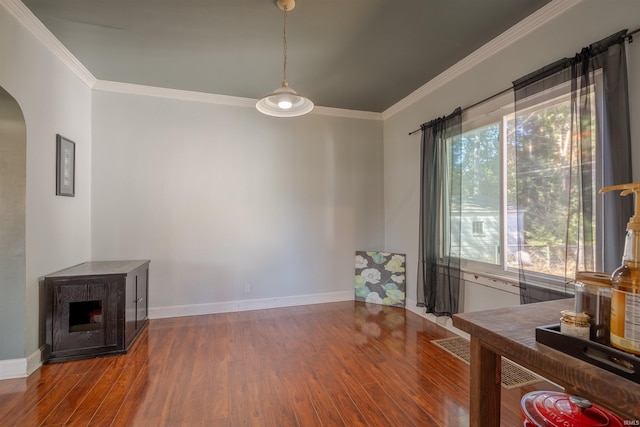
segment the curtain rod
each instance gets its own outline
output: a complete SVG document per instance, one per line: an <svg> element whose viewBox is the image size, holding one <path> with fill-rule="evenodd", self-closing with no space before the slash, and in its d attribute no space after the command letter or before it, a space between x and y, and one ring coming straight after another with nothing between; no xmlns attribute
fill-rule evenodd
<svg viewBox="0 0 640 427"><path fill-rule="evenodd" d="M513 86L503 90L482 100L475 103L463 109L463 111L467 110L501 95L513 89ZM621 39L628 39L628 42L631 43L633 42L633 35L640 32L640 28L632 31L624 35ZM408 133L408 135L412 135L421 130L426 123L419 128Z"/></svg>
<svg viewBox="0 0 640 427"><path fill-rule="evenodd" d="M512 90L514 88L510 87L508 88L503 90L471 105L463 109L463 111L474 107L478 105L488 101L505 93ZM409 132L409 135L411 135L422 130L422 126L424 126L424 123L421 127L411 132Z"/></svg>

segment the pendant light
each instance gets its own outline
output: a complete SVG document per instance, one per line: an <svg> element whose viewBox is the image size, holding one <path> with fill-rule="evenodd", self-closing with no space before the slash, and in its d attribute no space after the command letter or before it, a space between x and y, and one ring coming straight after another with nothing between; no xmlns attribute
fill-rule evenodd
<svg viewBox="0 0 640 427"><path fill-rule="evenodd" d="M287 38L286 34L287 22L287 15L295 6L295 0L277 0L276 4L280 9L284 11L283 42L283 80L281 86L269 94L260 99L256 104L257 110L264 114L279 117L294 117L306 114L313 110L314 106L313 102L307 98L300 95L289 86L286 80L287 52Z"/></svg>

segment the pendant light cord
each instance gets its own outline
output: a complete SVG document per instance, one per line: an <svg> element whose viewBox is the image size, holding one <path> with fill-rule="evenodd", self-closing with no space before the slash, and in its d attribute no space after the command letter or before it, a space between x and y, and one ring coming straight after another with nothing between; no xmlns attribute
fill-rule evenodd
<svg viewBox="0 0 640 427"><path fill-rule="evenodd" d="M284 11L283 22L283 30L282 34L283 52L282 85L256 102L256 109L260 112L264 114L276 117L295 117L304 115L312 111L314 107L314 103L307 98L299 94L290 87L287 82L287 59L288 61L287 31L288 11L295 7L295 0L277 0L276 4L280 10Z"/></svg>
<svg viewBox="0 0 640 427"><path fill-rule="evenodd" d="M287 18L288 14L286 5L283 9L284 11L284 15L283 38L283 59L284 57L283 64L283 79L282 86L287 86L286 76L287 60L287 36L286 32L287 26Z"/></svg>

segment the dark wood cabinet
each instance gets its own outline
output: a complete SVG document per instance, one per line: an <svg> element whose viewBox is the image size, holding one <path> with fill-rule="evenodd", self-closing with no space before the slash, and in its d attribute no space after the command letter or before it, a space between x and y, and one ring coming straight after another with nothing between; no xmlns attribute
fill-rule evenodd
<svg viewBox="0 0 640 427"><path fill-rule="evenodd" d="M45 348L42 360L46 363L73 360L84 358L125 353L148 321L148 290L149 260L136 260L134 261L100 261L88 262L53 273L44 277L46 317L45 332Z"/></svg>

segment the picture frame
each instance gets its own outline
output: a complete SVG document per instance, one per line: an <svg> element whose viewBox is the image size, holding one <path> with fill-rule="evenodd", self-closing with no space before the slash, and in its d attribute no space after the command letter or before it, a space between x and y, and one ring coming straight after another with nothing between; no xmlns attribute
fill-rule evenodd
<svg viewBox="0 0 640 427"><path fill-rule="evenodd" d="M406 285L405 281L406 263L406 254L372 251L355 251L355 278L354 282L355 300L375 304L401 307L405 307L406 301Z"/></svg>
<svg viewBox="0 0 640 427"><path fill-rule="evenodd" d="M71 197L75 197L75 142L72 141L58 134L56 136L56 195Z"/></svg>

